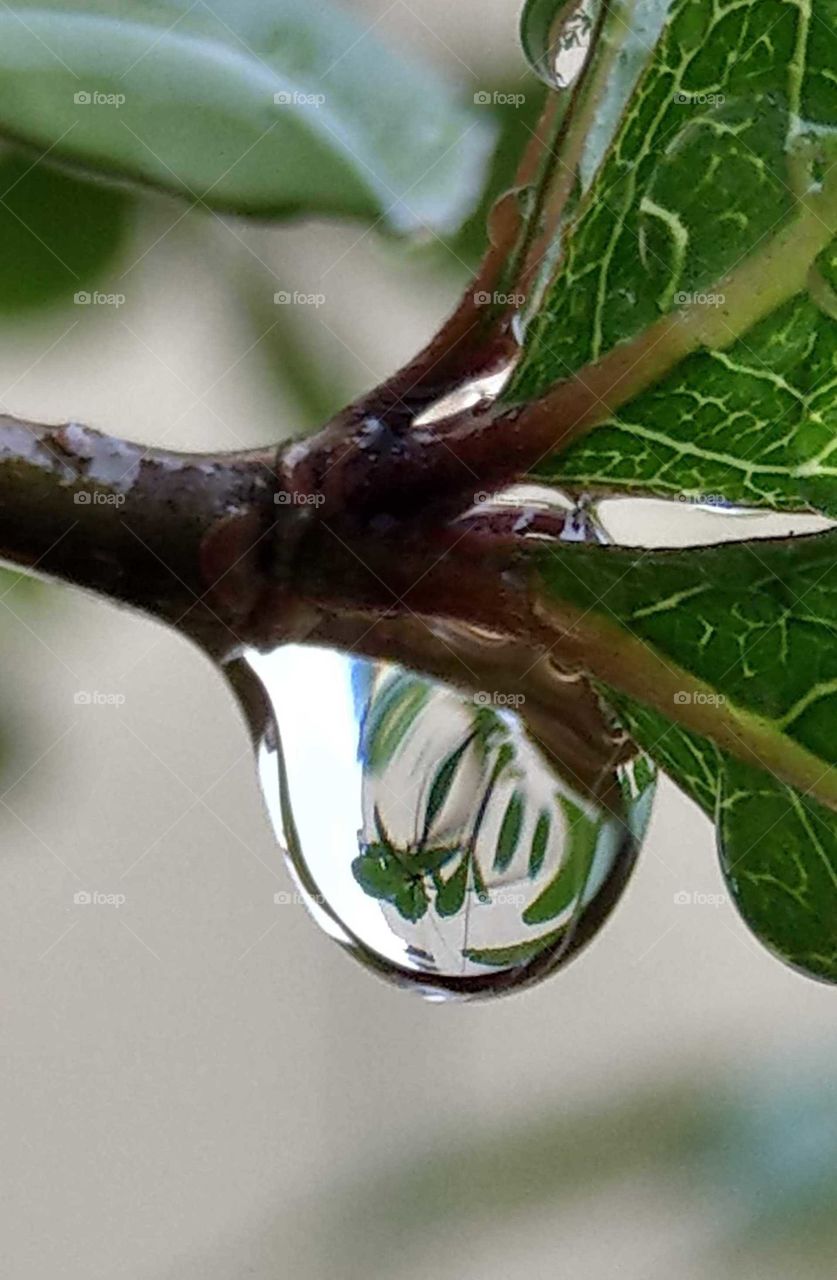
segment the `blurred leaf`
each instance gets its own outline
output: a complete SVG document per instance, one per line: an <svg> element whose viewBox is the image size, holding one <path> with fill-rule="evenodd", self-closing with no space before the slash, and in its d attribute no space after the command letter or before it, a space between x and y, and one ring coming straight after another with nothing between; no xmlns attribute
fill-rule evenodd
<svg viewBox="0 0 837 1280"><path fill-rule="evenodd" d="M129 221L132 201L125 191L70 175L17 151L0 154L0 312L8 315L69 299L78 293L90 294L107 271L124 240Z"/></svg>
<svg viewBox="0 0 837 1280"><path fill-rule="evenodd" d="M207 0L197 5L185 0L62 0L17 0L0 8L0 133L50 151L53 157L119 176L126 176L232 212L271 215L317 212L381 219L398 233L424 227L454 230L477 198L494 135L485 116L459 105L449 87L428 69L396 58L379 42L369 26L321 0Z"/></svg>
<svg viewBox="0 0 837 1280"><path fill-rule="evenodd" d="M531 141L544 104L544 87L530 75L503 81L499 85L480 82L475 93L475 99L489 99L480 109L495 121L499 136L479 204L456 235L445 240L446 249L436 245L432 249L449 265L451 250L459 261L470 269L476 268L487 248L489 216L498 199L512 187L522 154Z"/></svg>

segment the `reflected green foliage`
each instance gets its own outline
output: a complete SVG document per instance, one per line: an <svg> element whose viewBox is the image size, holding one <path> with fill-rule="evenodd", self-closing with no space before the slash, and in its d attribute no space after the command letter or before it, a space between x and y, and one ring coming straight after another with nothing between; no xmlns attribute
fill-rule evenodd
<svg viewBox="0 0 837 1280"><path fill-rule="evenodd" d="M416 835L394 840L375 801L372 825L359 833L360 852L351 865L354 879L368 896L394 907L402 919L414 924L430 913L439 922L461 915L462 931L455 944L460 956L476 964L499 970L526 964L545 949L569 944L590 900L589 885L619 877L643 836L656 778L643 760L618 777L625 805L623 816L606 810L596 797L567 794L567 783L538 757L518 718L484 703L485 696L470 700L399 669L383 676L362 715L361 752L367 786L377 785L372 794L404 820L395 802L409 779Z"/></svg>
<svg viewBox="0 0 837 1280"><path fill-rule="evenodd" d="M407 671L395 670L371 702L364 718L360 749L361 758L371 773L378 773L391 762L430 695L430 687L427 681Z"/></svg>

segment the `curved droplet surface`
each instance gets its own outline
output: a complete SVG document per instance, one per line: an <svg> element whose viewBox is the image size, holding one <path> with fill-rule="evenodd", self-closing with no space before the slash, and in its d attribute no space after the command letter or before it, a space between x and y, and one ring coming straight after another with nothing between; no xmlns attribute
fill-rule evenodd
<svg viewBox="0 0 837 1280"><path fill-rule="evenodd" d="M598 10L597 0L572 0L561 5L560 0L528 0L521 17L520 34L524 53L534 72L550 87L563 90L571 87L581 73L589 53L595 16Z"/></svg>
<svg viewBox="0 0 837 1280"><path fill-rule="evenodd" d="M548 767L514 710L495 694L469 696L400 668L311 647L287 646L265 654L248 652L232 673L253 730L263 791L277 834L305 900L321 927L367 966L393 981L435 999L496 995L532 983L566 962L599 929L627 882L650 810L654 778L644 759L608 768L595 795L582 791Z"/></svg>

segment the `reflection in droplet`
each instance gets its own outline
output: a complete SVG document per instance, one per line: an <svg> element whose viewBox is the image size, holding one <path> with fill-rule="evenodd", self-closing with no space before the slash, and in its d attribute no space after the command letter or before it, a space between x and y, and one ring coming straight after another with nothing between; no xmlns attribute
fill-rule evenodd
<svg viewBox="0 0 837 1280"><path fill-rule="evenodd" d="M582 792L552 771L501 694L468 696L399 668L310 647L287 646L268 653L247 652L230 673L253 731L263 791L278 837L311 912L324 929L366 965L399 984L436 999L498 994L534 982L568 960L597 930L619 896L632 867L652 802L653 777L644 759L606 769L596 795Z"/></svg>
<svg viewBox="0 0 837 1280"><path fill-rule="evenodd" d="M599 8L598 0L573 0L563 5L556 5L556 0L528 0L521 17L521 40L525 54L535 73L551 87L564 90L572 86L582 71L589 53L594 20Z"/></svg>

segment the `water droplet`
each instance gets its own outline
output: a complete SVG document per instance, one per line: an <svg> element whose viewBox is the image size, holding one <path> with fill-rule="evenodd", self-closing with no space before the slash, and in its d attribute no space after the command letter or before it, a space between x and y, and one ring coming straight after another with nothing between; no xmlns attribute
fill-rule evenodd
<svg viewBox="0 0 837 1280"><path fill-rule="evenodd" d="M580 494L572 510L567 516L562 534L562 541L583 542L591 542L606 545L610 543L611 539L601 520L598 507L588 494Z"/></svg>
<svg viewBox="0 0 837 1280"><path fill-rule="evenodd" d="M551 87L566 91L577 80L585 64L590 49L594 20L599 8L598 0L571 0L563 5L553 0L527 0L521 19L521 40L525 55L535 73Z"/></svg>
<svg viewBox="0 0 837 1280"><path fill-rule="evenodd" d="M621 893L633 865L653 796L653 775L642 757L617 766L615 746L593 789L576 786L548 767L517 715L498 693L469 696L399 668L312 647L286 646L269 653L246 652L229 673L253 731L263 792L279 839L310 911L326 932L377 973L434 999L496 995L534 982L565 963L597 931Z"/></svg>

